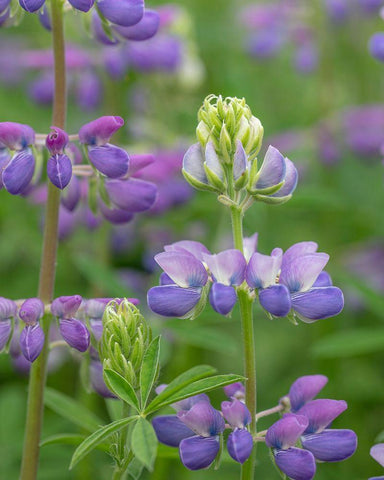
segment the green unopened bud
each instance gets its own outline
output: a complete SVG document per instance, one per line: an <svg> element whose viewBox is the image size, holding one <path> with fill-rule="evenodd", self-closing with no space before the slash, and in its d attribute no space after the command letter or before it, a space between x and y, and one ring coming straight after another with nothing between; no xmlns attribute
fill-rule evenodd
<svg viewBox="0 0 384 480"><path fill-rule="evenodd" d="M152 339L152 332L138 308L128 301L125 300L119 304L112 302L106 307L103 319L103 333L100 345L100 357L103 363L104 368L109 368L115 371L121 375L135 388L137 388L139 375L145 353Z"/></svg>
<svg viewBox="0 0 384 480"><path fill-rule="evenodd" d="M220 149L219 149L222 156L224 160L227 164L231 164L232 158L231 160L232 147L231 138L226 127L225 123L224 123L221 128L219 143Z"/></svg>

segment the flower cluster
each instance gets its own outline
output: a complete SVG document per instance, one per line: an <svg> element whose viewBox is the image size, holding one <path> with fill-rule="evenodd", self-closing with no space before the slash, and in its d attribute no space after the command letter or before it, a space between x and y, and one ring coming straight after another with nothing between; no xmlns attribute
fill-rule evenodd
<svg viewBox="0 0 384 480"><path fill-rule="evenodd" d="M159 441L166 445L179 448L180 457L184 466L191 470L197 470L207 468L215 461L220 449L220 437L226 428L232 429L227 440L227 448L230 455L235 461L242 464L249 458L253 447L253 439L247 427L251 420L250 412L244 403L235 398L221 403L221 411L216 410L211 404L207 395L200 394L172 405L178 414L160 416L153 418L152 423ZM155 392L160 393L167 385L160 385Z"/></svg>
<svg viewBox="0 0 384 480"><path fill-rule="evenodd" d="M377 444L372 447L370 451L370 455L383 467L384 467L384 445L382 442L381 444ZM368 480L384 480L384 476L380 476L378 477L372 477Z"/></svg>
<svg viewBox="0 0 384 480"><path fill-rule="evenodd" d="M160 285L150 289L148 293L148 304L152 311L163 316L185 318L195 318L205 306L209 290L209 300L215 311L223 315L229 314L237 301L236 287L244 285L250 293L256 292L261 305L270 315L277 317L289 317L294 323L296 317L307 323L337 315L342 309L344 304L343 295L340 289L333 286L330 276L323 270L330 257L326 254L317 252L317 244L313 242L303 242L295 244L284 253L280 248L275 248L270 256L256 252L257 234L245 240L245 255L235 249L226 250L216 255L212 255L205 246L198 242L182 241L165 246L165 251L155 256L155 260L164 271L160 277Z"/></svg>
<svg viewBox="0 0 384 480"><path fill-rule="evenodd" d="M357 436L352 430L329 428L330 424L347 408L347 402L327 399L313 399L329 380L321 375L311 375L298 378L292 385L288 395L281 401L286 402L288 398L291 406L291 413L287 413L269 428L265 437L267 446L271 448L275 462L279 469L290 478L294 480L310 480L314 477L316 470L316 461L323 462L336 462L344 460L352 456L357 447ZM300 447L295 447L299 441Z"/></svg>

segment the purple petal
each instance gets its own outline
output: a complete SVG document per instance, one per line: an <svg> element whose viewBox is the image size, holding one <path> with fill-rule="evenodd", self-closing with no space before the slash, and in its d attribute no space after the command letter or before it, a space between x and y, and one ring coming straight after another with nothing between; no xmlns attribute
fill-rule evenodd
<svg viewBox="0 0 384 480"><path fill-rule="evenodd" d="M203 184L208 184L208 182L204 168L204 161L205 161L200 144L201 143L196 143L189 148L185 154L183 160L183 170L189 175L195 179L199 182Z"/></svg>
<svg viewBox="0 0 384 480"><path fill-rule="evenodd" d="M232 400L234 401L225 401L221 403L221 409L224 417L231 426L233 428L237 428L242 429L251 422L251 415L246 405L242 402L237 399Z"/></svg>
<svg viewBox="0 0 384 480"><path fill-rule="evenodd" d="M258 233L254 233L251 237L244 237L243 240L244 257L248 263L252 255L257 249L258 237Z"/></svg>
<svg viewBox="0 0 384 480"><path fill-rule="evenodd" d="M71 179L72 175L72 164L68 156L64 154L59 155L54 155L50 157L47 163L47 173L50 180L56 187L62 190L68 185Z"/></svg>
<svg viewBox="0 0 384 480"><path fill-rule="evenodd" d="M76 86L76 100L79 107L83 110L88 111L92 111L96 109L100 105L103 94L103 85L98 75L91 71L85 71L78 79Z"/></svg>
<svg viewBox="0 0 384 480"><path fill-rule="evenodd" d="M114 299L110 298L95 298L87 301L85 306L85 310L88 317L96 319L101 319L104 313L105 309L105 307Z"/></svg>
<svg viewBox="0 0 384 480"><path fill-rule="evenodd" d="M44 314L44 308L45 310L44 303L38 298L31 298L24 301L19 310L19 318L24 322L28 324L35 324Z"/></svg>
<svg viewBox="0 0 384 480"><path fill-rule="evenodd" d="M233 399L234 398L240 399L240 400L244 399L245 395L245 389L244 385L240 382L235 382L235 383L228 385L223 388L226 396Z"/></svg>
<svg viewBox="0 0 384 480"><path fill-rule="evenodd" d="M344 299L342 291L339 288L331 286L332 287L321 287L313 288L305 292L299 293L292 295L292 307L300 316L303 321L307 323L311 323L316 320L328 318L336 315L340 313L344 306Z"/></svg>
<svg viewBox="0 0 384 480"><path fill-rule="evenodd" d="M309 375L300 377L291 385L288 396L289 396L292 411L296 411L300 409L306 403L313 399L324 387L328 383L328 378L323 375Z"/></svg>
<svg viewBox="0 0 384 480"><path fill-rule="evenodd" d="M125 210L112 208L112 209L108 208L104 203L105 202L100 201L99 204L100 210L104 218L113 224L122 224L127 223L135 217L132 213Z"/></svg>
<svg viewBox="0 0 384 480"><path fill-rule="evenodd" d="M118 178L123 176L128 172L129 158L128 153L123 149L114 145L108 144L100 146L93 146L88 148L89 159L96 169L105 175L110 178Z"/></svg>
<svg viewBox="0 0 384 480"><path fill-rule="evenodd" d="M212 286L209 295L209 301L213 309L218 313L222 315L228 315L232 310L237 301L237 297L235 289L231 286L224 285L220 283L215 282Z"/></svg>
<svg viewBox="0 0 384 480"><path fill-rule="evenodd" d="M17 306L15 302L9 299L3 298L5 297L0 297L0 320L5 320L15 316L17 310Z"/></svg>
<svg viewBox="0 0 384 480"><path fill-rule="evenodd" d="M310 254L306 254L302 256L294 258L282 267L279 282L287 286L291 293L306 291L310 289L329 260L329 255L324 253L314 253Z"/></svg>
<svg viewBox="0 0 384 480"><path fill-rule="evenodd" d="M79 10L83 12L87 12L91 9L94 4L94 0L68 0L71 5L78 10Z"/></svg>
<svg viewBox="0 0 384 480"><path fill-rule="evenodd" d="M38 323L34 325L26 325L22 331L20 337L20 347L22 352L24 356L29 362L33 362L40 354L42 350L44 345L45 337L44 333L39 324Z"/></svg>
<svg viewBox="0 0 384 480"><path fill-rule="evenodd" d="M243 255L239 250L233 249L228 249L216 255L211 255L203 254L203 258L213 276L215 281L227 285L237 286L242 284L245 277L246 261Z"/></svg>
<svg viewBox="0 0 384 480"><path fill-rule="evenodd" d="M357 435L351 430L332 429L328 430L324 430L322 433L316 434L303 435L301 439L303 447L311 452L317 460L327 462L337 462L347 459L355 453L357 446Z"/></svg>
<svg viewBox="0 0 384 480"><path fill-rule="evenodd" d="M92 14L92 22L91 24L93 36L101 43L109 46L118 44L119 40L113 36L107 35L104 29L104 27L98 14L96 10L97 9L93 9Z"/></svg>
<svg viewBox="0 0 384 480"><path fill-rule="evenodd" d="M307 242L300 242L293 245L287 249L283 256L282 269L285 269L287 264L288 264L295 258L311 253L315 253L318 247L317 243L309 241Z"/></svg>
<svg viewBox="0 0 384 480"><path fill-rule="evenodd" d="M177 412L182 411L180 410L186 411L190 410L196 403L202 402L206 402L210 403L209 397L205 394L198 394L183 400L176 402L171 405Z"/></svg>
<svg viewBox="0 0 384 480"><path fill-rule="evenodd" d="M183 439L191 437L195 435L193 431L186 426L176 415L169 415L165 416L157 416L152 419L152 425L155 431L158 441L168 446L173 447L178 447L180 443Z"/></svg>
<svg viewBox="0 0 384 480"><path fill-rule="evenodd" d="M169 285L173 285L175 284L173 280L165 273L161 273L159 280L159 284L160 286Z"/></svg>
<svg viewBox="0 0 384 480"><path fill-rule="evenodd" d="M2 13L9 7L11 0L0 0L0 13Z"/></svg>
<svg viewBox="0 0 384 480"><path fill-rule="evenodd" d="M162 252L155 256L155 260L158 264L176 284L183 288L194 287L202 287L208 282L208 275L203 264L190 253L178 251Z"/></svg>
<svg viewBox="0 0 384 480"><path fill-rule="evenodd" d="M136 25L143 17L144 13L144 0L97 0L97 4L100 11L108 20L117 25L128 26Z"/></svg>
<svg viewBox="0 0 384 480"><path fill-rule="evenodd" d="M282 197L287 196L292 194L296 188L298 180L298 172L295 166L292 161L285 157L286 171L284 181L284 185L275 193L270 196L275 197Z"/></svg>
<svg viewBox="0 0 384 480"><path fill-rule="evenodd" d="M142 212L150 209L156 200L157 192L157 188L155 184L147 181L137 179L121 180L109 180L105 185L111 200L117 207L132 213Z"/></svg>
<svg viewBox="0 0 384 480"><path fill-rule="evenodd" d="M11 10L9 9L11 8L7 8L6 10L0 13L0 27L4 25L7 20L9 19Z"/></svg>
<svg viewBox="0 0 384 480"><path fill-rule="evenodd" d="M304 432L308 426L308 420L304 415L289 414L285 414L282 418L273 424L268 430L266 436L266 445L272 448L286 449L295 445L297 441Z"/></svg>
<svg viewBox="0 0 384 480"><path fill-rule="evenodd" d="M81 188L80 183L77 177L73 175L66 189L62 193L61 198L61 202L64 207L71 212L73 212L77 206L80 200L81 196Z"/></svg>
<svg viewBox="0 0 384 480"><path fill-rule="evenodd" d="M312 480L316 472L316 467L315 460L311 452L297 448L290 448L287 450L278 450L274 452L275 461L280 470L293 480Z"/></svg>
<svg viewBox="0 0 384 480"><path fill-rule="evenodd" d="M233 166L233 170L234 180L236 181L246 172L247 168L247 155L242 144L240 140L236 140L236 150L234 155Z"/></svg>
<svg viewBox="0 0 384 480"><path fill-rule="evenodd" d="M182 288L175 285L170 285L166 286L160 286L151 288L148 292L147 296L148 306L153 312L166 317L176 317L180 318L185 316L192 311L199 301L201 297L201 289L197 288Z"/></svg>
<svg viewBox="0 0 384 480"><path fill-rule="evenodd" d="M177 415L180 420L198 435L206 437L217 435L223 432L225 428L225 422L220 412L212 407L211 404L205 401L201 401L193 405L189 411L179 411Z"/></svg>
<svg viewBox="0 0 384 480"><path fill-rule="evenodd" d="M276 283L277 276L281 266L283 253L281 249L276 249L273 255L270 256L261 254L257 252L253 253L248 264L245 277L248 284L251 288L266 288Z"/></svg>
<svg viewBox="0 0 384 480"><path fill-rule="evenodd" d="M384 467L384 443L380 443L382 444L377 444L372 447L370 451L370 455L382 466Z"/></svg>
<svg viewBox="0 0 384 480"><path fill-rule="evenodd" d="M50 127L53 131L47 136L46 141L46 146L49 151L51 155L63 154L63 152L69 141L68 134L63 130L57 127Z"/></svg>
<svg viewBox="0 0 384 480"><path fill-rule="evenodd" d="M61 318L65 317L68 318L74 316L79 308L82 302L82 297L79 295L74 295L70 296L62 296L54 299L51 305L51 313L55 316Z"/></svg>
<svg viewBox="0 0 384 480"><path fill-rule="evenodd" d="M336 418L347 409L347 404L344 400L322 399L316 399L305 404L297 413L306 417L309 423L305 433L319 433L327 427Z"/></svg>
<svg viewBox="0 0 384 480"><path fill-rule="evenodd" d="M36 12L38 10L44 5L45 1L46 0L19 0L19 3L22 8L26 11L30 13Z"/></svg>
<svg viewBox="0 0 384 480"><path fill-rule="evenodd" d="M273 146L269 146L262 165L259 172L258 179L255 186L256 190L262 190L276 185L283 181L286 173L286 165L285 160L282 154Z"/></svg>
<svg viewBox="0 0 384 480"><path fill-rule="evenodd" d="M104 381L103 376L103 367L101 362L95 360L91 360L90 367L90 380L92 387L95 391L97 393L105 398L116 398L116 396L109 390Z"/></svg>
<svg viewBox="0 0 384 480"><path fill-rule="evenodd" d="M81 352L85 352L88 348L90 343L90 335L88 330L84 323L77 319L71 318L73 319L60 319L60 332L65 341L72 347Z"/></svg>
<svg viewBox="0 0 384 480"><path fill-rule="evenodd" d="M212 141L209 141L206 146L205 151L205 164L211 172L212 171L222 182L224 179L224 172L220 162L220 160L216 152L215 147Z"/></svg>
<svg viewBox="0 0 384 480"><path fill-rule="evenodd" d="M285 285L274 285L266 289L260 290L259 295L259 301L262 307L274 316L281 317L287 316L291 308L291 300L289 292Z"/></svg>
<svg viewBox="0 0 384 480"><path fill-rule="evenodd" d="M369 50L372 56L376 59L382 62L384 62L384 33L382 32L377 32L370 38L369 45Z"/></svg>
<svg viewBox="0 0 384 480"><path fill-rule="evenodd" d="M91 318L89 321L91 331L97 343L98 342L101 340L101 339L103 331L103 324L101 319L97 319Z"/></svg>
<svg viewBox="0 0 384 480"><path fill-rule="evenodd" d="M0 149L0 189L2 189L4 185L3 184L2 175L3 177L3 172L6 167L11 159L11 157L6 149Z"/></svg>
<svg viewBox="0 0 384 480"><path fill-rule="evenodd" d="M190 470L197 470L209 467L215 459L219 451L220 446L218 436L210 437L193 436L193 437L187 438L181 441L179 448L180 456L183 465Z"/></svg>
<svg viewBox="0 0 384 480"><path fill-rule="evenodd" d="M313 283L313 287L323 287L332 286L332 281L331 277L326 271L322 271L317 278L314 284Z"/></svg>
<svg viewBox="0 0 384 480"><path fill-rule="evenodd" d="M79 141L84 144L91 145L98 145L98 146L107 144L113 135L124 125L124 121L121 117L117 116L103 116L91 122L86 124L80 128L79 133Z"/></svg>
<svg viewBox="0 0 384 480"><path fill-rule="evenodd" d="M144 15L140 21L134 25L130 26L119 26L115 27L116 31L125 38L132 41L142 41L147 40L153 37L157 32L159 28L159 14L152 10L145 10Z"/></svg>
<svg viewBox="0 0 384 480"><path fill-rule="evenodd" d="M7 165L3 172L2 178L4 186L7 190L7 191L13 195L17 195L23 192L29 185L33 177L35 166L35 161L34 157L29 149L27 149L16 154Z"/></svg>
<svg viewBox="0 0 384 480"><path fill-rule="evenodd" d="M252 452L253 446L253 440L252 436L248 430L244 429L237 429L229 435L227 442L227 447L229 455L237 462L242 464L248 459Z"/></svg>
<svg viewBox="0 0 384 480"><path fill-rule="evenodd" d="M12 330L12 323L10 319L3 319L1 320L0 321L0 352L4 349L7 344L11 334Z"/></svg>
<svg viewBox="0 0 384 480"><path fill-rule="evenodd" d="M135 155L130 155L130 159L128 172L130 176L132 176L146 167L154 163L155 161L155 157L151 154L133 154Z"/></svg>
<svg viewBox="0 0 384 480"><path fill-rule="evenodd" d="M35 135L34 131L30 126L13 122L0 122L0 144L4 145L11 150L22 150L31 145L35 143Z"/></svg>
<svg viewBox="0 0 384 480"><path fill-rule="evenodd" d="M185 250L195 256L199 260L203 261L203 254L210 254L210 251L201 243L196 241L182 240L184 241L179 241L169 245L164 246L164 251Z"/></svg>

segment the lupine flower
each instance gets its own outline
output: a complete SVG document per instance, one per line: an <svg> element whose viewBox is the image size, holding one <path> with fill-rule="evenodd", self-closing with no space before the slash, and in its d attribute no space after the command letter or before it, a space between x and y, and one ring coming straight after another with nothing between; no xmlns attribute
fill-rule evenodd
<svg viewBox="0 0 384 480"><path fill-rule="evenodd" d="M85 12L87 12L92 8L94 4L94 0L68 0L71 5L78 10Z"/></svg>
<svg viewBox="0 0 384 480"><path fill-rule="evenodd" d="M382 442L381 444L377 444L372 447L370 451L370 454L374 460L376 460L383 468L384 466L384 445ZM368 480L384 480L384 476L380 476L378 477L372 477Z"/></svg>
<svg viewBox="0 0 384 480"><path fill-rule="evenodd" d="M125 26L129 26L137 24L143 17L145 9L144 0L97 0L97 5L103 15L110 21L115 24Z"/></svg>
<svg viewBox="0 0 384 480"><path fill-rule="evenodd" d="M3 297L0 297L0 352L4 349L8 343L12 332L12 319L15 317L17 309L16 303L12 301Z"/></svg>
<svg viewBox="0 0 384 480"><path fill-rule="evenodd" d="M330 277L322 271L330 257L324 253L317 253L317 244L313 242L302 242L292 246L283 254L281 249L274 249L270 257L257 252L253 254L249 262L246 273L246 279L249 286L259 290L259 300L264 309L274 316L281 317L287 316L291 311L304 322L309 323L336 315L342 310L344 304L343 295L339 288L332 286Z"/></svg>
<svg viewBox="0 0 384 480"><path fill-rule="evenodd" d="M19 0L20 6L26 11L30 13L36 12L37 11L44 5L45 1L46 0Z"/></svg>
<svg viewBox="0 0 384 480"><path fill-rule="evenodd" d="M227 397L231 399L245 400L245 389L244 385L240 382L236 382L236 383L231 384L224 387L224 391Z"/></svg>
<svg viewBox="0 0 384 480"><path fill-rule="evenodd" d="M191 399L191 408L188 410L181 410L175 415L155 417L152 421L153 426L159 441L170 446L179 447L180 458L185 467L191 470L197 470L209 467L215 459L220 449L218 436L225 430L225 422L219 411L215 410L207 400L201 400L196 403Z"/></svg>
<svg viewBox="0 0 384 480"><path fill-rule="evenodd" d="M117 398L108 388L105 383L103 376L103 366L99 360L91 358L89 369L90 369L90 379L91 385L95 392L105 398Z"/></svg>
<svg viewBox="0 0 384 480"><path fill-rule="evenodd" d="M143 16L138 23L130 26L116 26L115 29L121 36L128 40L135 41L142 41L147 40L151 38L155 35L158 30L159 26L159 17L158 13L152 10L146 10Z"/></svg>
<svg viewBox="0 0 384 480"><path fill-rule="evenodd" d="M13 122L0 122L0 143L9 149L18 151L26 149L30 145L34 144L35 138L35 134L33 130L30 126L17 123Z"/></svg>
<svg viewBox="0 0 384 480"><path fill-rule="evenodd" d="M310 375L299 377L291 386L288 395L290 401L291 411L294 413L301 409L305 404L314 399L314 398L324 387L328 381L328 377L321 375Z"/></svg>
<svg viewBox="0 0 384 480"><path fill-rule="evenodd" d="M44 304L39 298L31 298L24 301L19 310L19 318L27 324L23 329L20 336L20 348L25 358L30 362L35 361L40 354L45 342L45 336L43 331L39 324L39 321L44 314Z"/></svg>
<svg viewBox="0 0 384 480"><path fill-rule="evenodd" d="M221 409L224 417L233 429L233 431L229 436L227 442L227 448L230 455L234 460L242 464L248 459L252 452L253 446L253 439L251 433L245 428L251 421L251 415L246 405L237 399L235 399L230 402L226 401L221 403Z"/></svg>
<svg viewBox="0 0 384 480"><path fill-rule="evenodd" d="M384 34L383 32L379 32L374 34L371 38L369 42L369 49L372 56L376 59L382 62L384 62Z"/></svg>

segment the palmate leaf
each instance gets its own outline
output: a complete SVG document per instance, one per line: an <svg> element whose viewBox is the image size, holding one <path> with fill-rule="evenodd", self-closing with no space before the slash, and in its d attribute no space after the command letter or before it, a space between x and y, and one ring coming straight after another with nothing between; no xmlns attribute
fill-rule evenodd
<svg viewBox="0 0 384 480"><path fill-rule="evenodd" d="M79 446L76 450L72 458L71 463L69 469L71 469L82 459L111 435L117 432L138 418L140 418L136 416L132 416L111 423L98 429L84 440Z"/></svg>
<svg viewBox="0 0 384 480"><path fill-rule="evenodd" d="M160 344L161 336L157 336L151 343L146 352L144 356L140 374L140 383L141 405L144 410L146 404L154 383L159 370Z"/></svg>
<svg viewBox="0 0 384 480"><path fill-rule="evenodd" d="M140 411L139 401L133 388L124 377L112 370L108 369L104 369L103 375L106 383L109 388L122 400L127 403L131 406L138 412Z"/></svg>
<svg viewBox="0 0 384 480"><path fill-rule="evenodd" d="M177 391L175 393L164 398L159 398L165 390L157 397L151 403L146 410L146 414L151 413L170 404L177 402L195 395L208 392L214 389L228 385L237 382L246 380L243 376L232 374L225 375L218 375L205 378L196 381L188 384Z"/></svg>
<svg viewBox="0 0 384 480"><path fill-rule="evenodd" d="M45 405L58 414L74 424L91 432L98 428L105 422L85 407L80 403L64 394L48 387L45 390L44 401Z"/></svg>
<svg viewBox="0 0 384 480"><path fill-rule="evenodd" d="M208 377L216 373L216 369L210 366L206 365L201 365L192 368L184 372L173 380L150 404L146 410L152 412L158 409L160 404L167 399L194 381Z"/></svg>
<svg viewBox="0 0 384 480"><path fill-rule="evenodd" d="M135 456L148 470L152 471L154 462L156 457L158 443L156 435L152 424L142 417L138 419L138 420L133 429L131 438L132 450Z"/></svg>

